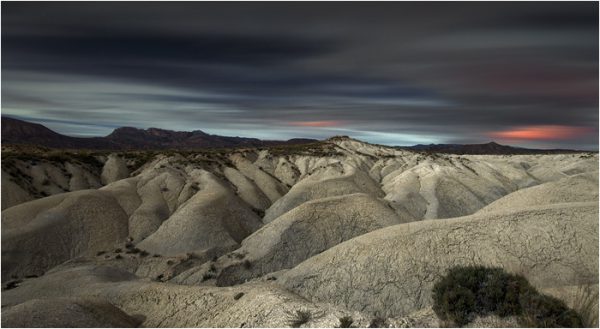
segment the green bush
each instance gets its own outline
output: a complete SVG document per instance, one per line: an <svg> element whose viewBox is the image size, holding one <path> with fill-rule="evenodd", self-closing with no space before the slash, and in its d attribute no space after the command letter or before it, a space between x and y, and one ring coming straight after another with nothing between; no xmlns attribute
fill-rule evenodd
<svg viewBox="0 0 600 329"><path fill-rule="evenodd" d="M433 300L433 309L441 320L450 321L459 326L467 325L475 316L496 315L502 317L514 315L519 316L521 325L528 326L544 326L581 327L581 319L576 312L567 308L564 303L557 299L540 294L525 278L519 275L510 274L499 268L488 268L480 266L465 266L463 267L454 267L434 285L432 292Z"/></svg>

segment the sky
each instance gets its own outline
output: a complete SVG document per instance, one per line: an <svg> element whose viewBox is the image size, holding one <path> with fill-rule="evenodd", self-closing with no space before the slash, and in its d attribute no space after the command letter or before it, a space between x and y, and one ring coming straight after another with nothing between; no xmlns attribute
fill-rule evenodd
<svg viewBox="0 0 600 329"><path fill-rule="evenodd" d="M491 141L524 147L598 149L598 46L598 2L350 2L227 2L91 2L2 2L1 114L40 123L58 132L75 136L103 136L120 126L182 130L203 130L207 133L268 139L311 138L323 139L334 135L346 135L373 143L399 145L442 143L483 143Z"/></svg>

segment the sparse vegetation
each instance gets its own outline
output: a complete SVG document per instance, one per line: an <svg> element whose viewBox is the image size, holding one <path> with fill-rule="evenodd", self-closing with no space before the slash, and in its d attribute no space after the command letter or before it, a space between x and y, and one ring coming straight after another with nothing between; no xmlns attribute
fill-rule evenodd
<svg viewBox="0 0 600 329"><path fill-rule="evenodd" d="M432 308L442 321L448 321L458 326L463 326L472 321L475 316L496 315L502 317L513 315L519 316L520 324L527 327L532 326L536 327L541 326L578 327L582 325L581 319L575 311L568 309L563 302L555 298L541 294L522 276L508 273L499 268L490 268L479 266L467 266L451 268L446 275L434 285L432 293L434 303Z"/></svg>
<svg viewBox="0 0 600 329"><path fill-rule="evenodd" d="M518 323L524 327L552 327L575 328L584 327L581 318L575 311L570 309L560 299L537 293L524 296L521 301L522 313Z"/></svg>
<svg viewBox="0 0 600 329"><path fill-rule="evenodd" d="M288 315L288 325L294 328L298 328L304 324L308 323L311 320L312 316L310 311L306 310L296 310L296 311L289 314Z"/></svg>
<svg viewBox="0 0 600 329"><path fill-rule="evenodd" d="M599 299L598 289L590 285L584 285L579 288L575 298L573 308L580 316L584 327L589 328L597 328L599 325L598 303Z"/></svg>
<svg viewBox="0 0 600 329"><path fill-rule="evenodd" d="M243 263L244 268L246 269L250 269L252 268L252 264L249 260L245 260Z"/></svg>
<svg viewBox="0 0 600 329"><path fill-rule="evenodd" d="M19 286L19 284L23 281L21 280L12 280L8 282L7 283L4 288L4 290L8 290L13 289Z"/></svg>
<svg viewBox="0 0 600 329"><path fill-rule="evenodd" d="M211 271L204 273L202 277L202 281L204 281L215 278L215 276L216 276L214 272L209 272Z"/></svg>
<svg viewBox="0 0 600 329"><path fill-rule="evenodd" d="M386 319L382 317L376 317L372 319L369 325L369 328L381 328L388 327Z"/></svg>
<svg viewBox="0 0 600 329"><path fill-rule="evenodd" d="M276 156L301 155L310 156L334 156L343 155L336 148L335 144L324 142L316 142L314 143L301 144L289 145L281 145L269 147L268 149L271 155Z"/></svg>
<svg viewBox="0 0 600 329"><path fill-rule="evenodd" d="M132 248L126 251L126 253L131 254L137 254L141 252L141 250L137 248L133 247L135 248Z"/></svg>
<svg viewBox="0 0 600 329"><path fill-rule="evenodd" d="M258 217L263 218L265 215L265 211L257 208L252 207L251 209Z"/></svg>
<svg viewBox="0 0 600 329"><path fill-rule="evenodd" d="M352 328L352 323L353 325L354 321L351 316L345 316L341 318L339 318L339 322L340 322L339 328Z"/></svg>

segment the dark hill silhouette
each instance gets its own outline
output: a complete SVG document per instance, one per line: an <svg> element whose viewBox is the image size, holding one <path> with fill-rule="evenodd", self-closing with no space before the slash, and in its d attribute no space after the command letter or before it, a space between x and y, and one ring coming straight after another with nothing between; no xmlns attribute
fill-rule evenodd
<svg viewBox="0 0 600 329"><path fill-rule="evenodd" d="M67 136L53 131L42 125L2 116L2 144L22 144L64 149L95 149L118 150L146 150L179 149L222 148L253 147L260 147L282 145L304 144L317 142L317 140L297 138L285 141L263 140L252 138L221 136L208 134L200 130L190 131L177 131L155 128L142 129L131 127L124 127L118 128L105 137L91 137L87 138ZM582 151L559 149L529 149L503 145L493 142L482 144L434 144L424 145L420 144L401 148L416 151L453 154L494 154L498 155L521 154L542 154L582 152ZM334 136L329 140L348 138L347 136Z"/></svg>
<svg viewBox="0 0 600 329"><path fill-rule="evenodd" d="M582 152L577 150L557 149L532 149L516 147L506 145L502 145L495 142L488 142L490 143L478 144L432 144L426 145L420 144L409 147L407 149L436 153L459 154L470 154L474 155L483 154L505 155L518 154L542 154L565 153L571 153Z"/></svg>
<svg viewBox="0 0 600 329"><path fill-rule="evenodd" d="M85 138L66 136L53 131L42 125L2 116L2 144L23 144L66 149L103 149L114 150L137 149L173 149L218 148L255 147L276 145L312 143L316 141L311 139L292 139L288 141L271 141L252 138L234 137L211 135L198 130L189 132L175 131L155 128L141 129L130 127L123 127L115 129L112 133L105 137L97 137Z"/></svg>

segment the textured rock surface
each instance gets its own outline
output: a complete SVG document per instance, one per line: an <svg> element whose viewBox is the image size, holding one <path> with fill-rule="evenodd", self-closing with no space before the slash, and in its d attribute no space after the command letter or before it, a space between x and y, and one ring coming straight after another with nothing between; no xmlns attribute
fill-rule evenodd
<svg viewBox="0 0 600 329"><path fill-rule="evenodd" d="M218 285L229 285L283 269L290 268L311 257L355 236L361 235L380 228L401 223L394 211L381 202L366 194L352 194L344 196L325 198L304 203L267 224L243 241L241 248L223 258L224 260L233 259L221 272L217 280ZM243 259L237 259L239 255L244 255Z"/></svg>
<svg viewBox="0 0 600 329"><path fill-rule="evenodd" d="M165 255L174 255L205 250L218 247L223 248L235 247L247 236L259 228L262 224L259 217L243 204L241 200L222 185L208 172L203 172L200 176L200 190L184 204L150 236L137 245L144 250Z"/></svg>
<svg viewBox="0 0 600 329"><path fill-rule="evenodd" d="M104 327L114 327L118 328L129 327L137 327L141 321L130 316L108 302L78 298L56 298L52 299L34 299L7 309L2 311L2 327L87 327L91 328Z"/></svg>
<svg viewBox="0 0 600 329"><path fill-rule="evenodd" d="M83 296L114 305L136 320L142 321L141 326L146 327L288 327L298 319L297 311L305 312L309 314L305 327L333 327L339 325L339 318L351 315L357 325L366 327L371 319L358 312L348 312L330 305L312 303L272 283L255 283L223 288L183 286L164 283L141 281L115 268L91 266L83 266L56 270L40 278L26 280L21 286L11 290L4 291L2 301L3 312L13 309L17 305L33 298L54 299L69 296L77 298Z"/></svg>
<svg viewBox="0 0 600 329"><path fill-rule="evenodd" d="M127 216L118 203L110 194L101 191L91 190L87 190L58 195L27 203L2 211L2 280L5 281L12 276L38 275L59 264L74 257L84 255L91 255L98 251L109 249L116 243L125 239L128 231Z"/></svg>
<svg viewBox="0 0 600 329"><path fill-rule="evenodd" d="M484 212L488 212L506 209L517 209L534 205L547 205L556 203L586 201L592 202L598 200L598 172L593 172L580 174L565 177L558 180L523 189L510 194L488 205L479 211Z"/></svg>
<svg viewBox="0 0 600 329"><path fill-rule="evenodd" d="M430 305L430 291L435 280L451 266L460 265L479 264L499 266L508 270L522 273L534 284L540 286L557 286L573 284L596 283L598 279L598 203L571 203L529 208L523 210L474 215L446 221L426 221L397 225L369 233L343 243L307 260L284 274L280 280L286 287L314 301L329 301L351 309L391 316L403 315Z"/></svg>
<svg viewBox="0 0 600 329"><path fill-rule="evenodd" d="M375 182L367 174L348 165L344 166L340 164L330 166L317 168L317 170L299 182L283 197L275 202L267 211L263 221L267 223L305 202L322 198L337 196L355 193L368 193L376 197L384 196Z"/></svg>
<svg viewBox="0 0 600 329"><path fill-rule="evenodd" d="M351 316L354 326L366 327L373 321L396 327L435 327L441 325L430 306L430 290L433 283L450 266L461 264L495 265L527 276L535 285L567 300L579 300L565 288L598 283L598 156L593 154L563 154L502 156L426 154L365 143L341 137L306 147L199 152L121 153L117 155L62 154L57 157L3 159L3 177L2 248L2 318L33 326L46 322L53 325L65 324L45 319L55 313L74 323L110 327L116 321L141 321L142 326L262 327L289 326L304 316L304 326L336 327L342 317ZM480 326L513 326L513 322L488 317L477 320ZM107 184L97 190L65 192L99 186L103 165ZM99 312L86 311L92 300ZM18 322L30 313L34 322Z"/></svg>

